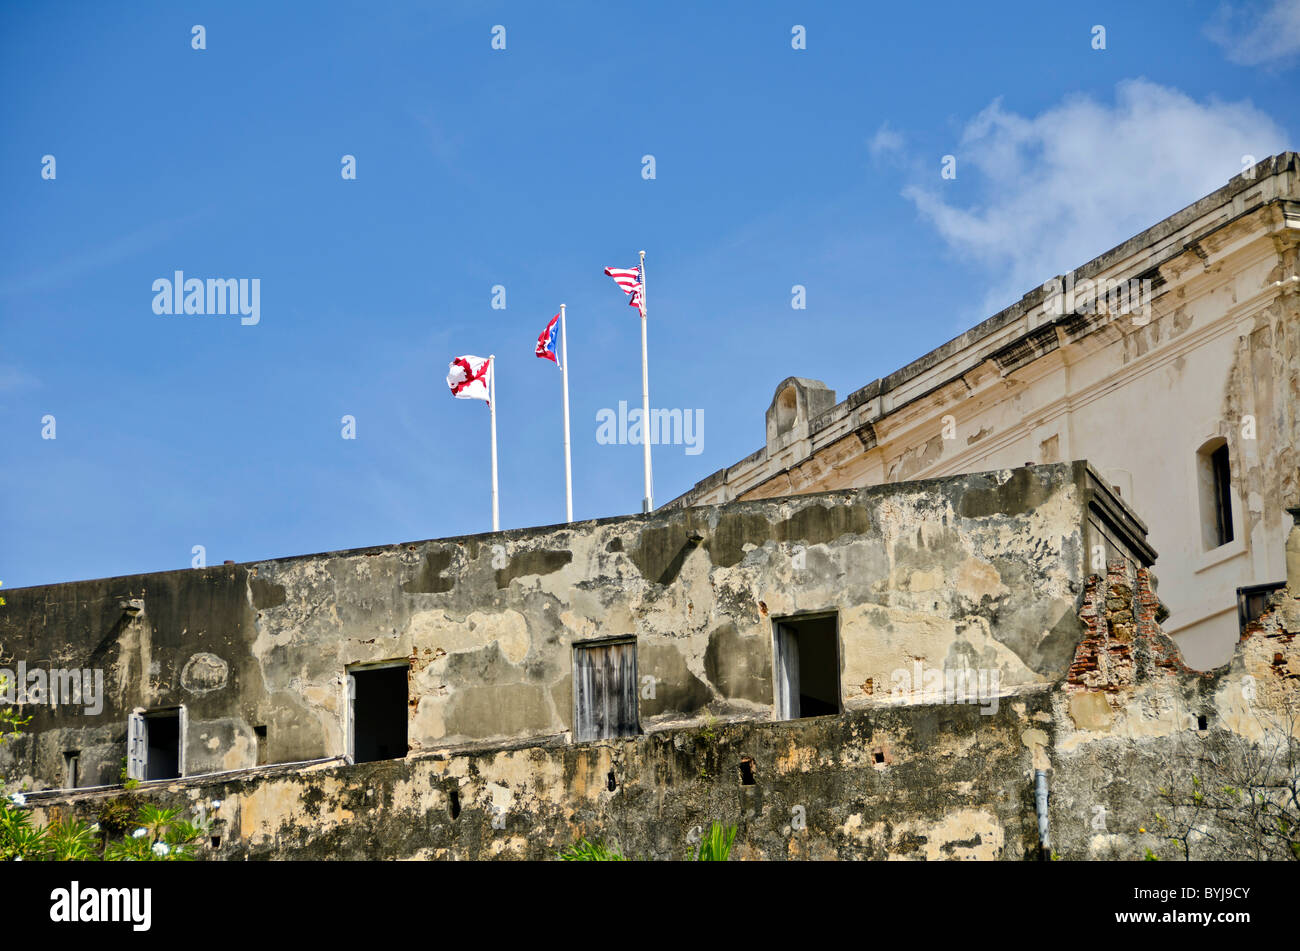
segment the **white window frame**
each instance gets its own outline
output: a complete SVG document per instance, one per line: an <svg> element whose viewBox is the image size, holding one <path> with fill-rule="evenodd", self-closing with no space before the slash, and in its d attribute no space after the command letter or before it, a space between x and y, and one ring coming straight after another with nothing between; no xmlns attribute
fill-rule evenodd
<svg viewBox="0 0 1300 951"><path fill-rule="evenodd" d="M127 756L127 777L144 783L147 772L148 728L146 720L164 715L178 714L178 778L183 778L187 775L186 746L188 719L186 706L182 705L149 709L137 708L128 715Z"/></svg>
<svg viewBox="0 0 1300 951"><path fill-rule="evenodd" d="M1234 456L1230 440L1217 432L1203 437L1192 454L1189 469L1191 501L1195 514L1196 535L1195 540L1196 551L1193 557L1193 572L1198 573L1247 552L1247 533L1243 508L1236 484L1231 476L1240 462ZM1206 447L1221 439L1228 448L1229 474L1228 491L1234 536L1231 541L1209 549L1204 549L1204 530L1206 515L1203 494L1203 467L1209 463Z"/></svg>
<svg viewBox="0 0 1300 951"><path fill-rule="evenodd" d="M842 638L842 618L839 608L807 611L771 618L772 637L773 719L780 721L804 719L799 706L799 696L790 694L790 683L799 681L799 655L796 635L786 629L786 625L835 618L836 705L841 716L845 711L843 675L844 649Z"/></svg>

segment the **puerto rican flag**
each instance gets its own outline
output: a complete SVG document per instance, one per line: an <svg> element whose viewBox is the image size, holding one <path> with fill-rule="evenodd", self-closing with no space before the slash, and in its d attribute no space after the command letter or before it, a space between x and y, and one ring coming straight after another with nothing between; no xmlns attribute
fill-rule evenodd
<svg viewBox="0 0 1300 951"><path fill-rule="evenodd" d="M488 358L467 355L456 358L450 363L447 382L454 397L460 399L481 399L490 403L490 377L493 361Z"/></svg>
<svg viewBox="0 0 1300 951"><path fill-rule="evenodd" d="M536 357L550 360L559 366L556 348L559 329L558 326L560 315L556 314L550 321L543 332L539 335L535 351Z"/></svg>

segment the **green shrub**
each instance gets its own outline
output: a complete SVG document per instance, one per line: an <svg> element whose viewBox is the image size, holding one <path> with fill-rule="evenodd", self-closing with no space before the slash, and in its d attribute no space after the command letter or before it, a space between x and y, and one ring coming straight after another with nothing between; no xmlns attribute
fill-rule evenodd
<svg viewBox="0 0 1300 951"><path fill-rule="evenodd" d="M558 853L558 859L565 861L624 861L628 860L616 848L612 849L605 846L602 841L591 842L584 837L579 842L562 852Z"/></svg>
<svg viewBox="0 0 1300 951"><path fill-rule="evenodd" d="M160 809L150 804L143 804L136 819L141 826L129 835L106 845L104 858L111 861L188 861L194 858L195 844L207 831L206 826L179 819L179 809Z"/></svg>
<svg viewBox="0 0 1300 951"><path fill-rule="evenodd" d="M135 820L136 808L133 802L127 797L117 797L105 801L101 804L97 813L97 821L106 838L117 838L136 828L138 824Z"/></svg>
<svg viewBox="0 0 1300 951"><path fill-rule="evenodd" d="M712 825L709 832L701 840L698 851L692 856L696 861L727 861L738 830L734 825L725 827L720 823L715 821Z"/></svg>

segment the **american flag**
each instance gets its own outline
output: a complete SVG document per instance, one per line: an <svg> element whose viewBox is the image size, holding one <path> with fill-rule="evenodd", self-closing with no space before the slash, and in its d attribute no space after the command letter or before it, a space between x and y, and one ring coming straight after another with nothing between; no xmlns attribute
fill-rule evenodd
<svg viewBox="0 0 1300 951"><path fill-rule="evenodd" d="M630 269L606 267L603 272L612 278L631 298L628 305L638 308L644 314L642 299L643 286L639 267Z"/></svg>

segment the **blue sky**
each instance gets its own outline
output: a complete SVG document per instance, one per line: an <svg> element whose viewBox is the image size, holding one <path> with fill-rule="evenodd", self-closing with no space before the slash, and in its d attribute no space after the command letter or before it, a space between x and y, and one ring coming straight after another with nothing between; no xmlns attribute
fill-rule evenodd
<svg viewBox="0 0 1300 951"><path fill-rule="evenodd" d="M490 527L488 418L484 404L452 399L443 380L453 356L497 353L502 528L558 523L564 516L559 372L531 354L537 336L562 301L568 304L575 512L578 519L640 511L641 447L596 443L596 413L640 398L639 320L602 267L632 265L647 250L651 405L704 411L703 452L654 448L656 502L661 504L763 444L763 414L778 381L793 374L824 380L840 397L927 352L1025 293L1227 182L1250 156L1296 148L1300 1L1245 4L954 4L611 3L5 4L0 11L0 576L6 587L188 567L197 544L212 564L487 531ZM178 270L190 277L260 279L260 320L154 314L152 283ZM341 178L343 155L356 156L356 181ZM191 49L192 25L205 26L206 50ZM794 284L806 287L806 310L791 309ZM791 49L793 25L806 27L806 49ZM356 439L341 439L343 415L356 417ZM956 179L940 177L943 155L956 157ZM496 284L506 287L506 309L490 307ZM505 26L506 49L491 48L495 25ZM43 156L55 156L55 179L42 178ZM641 177L645 154L655 156L655 179ZM1105 26L1105 49L1092 49L1095 25ZM45 416L54 416L56 439L41 438Z"/></svg>

